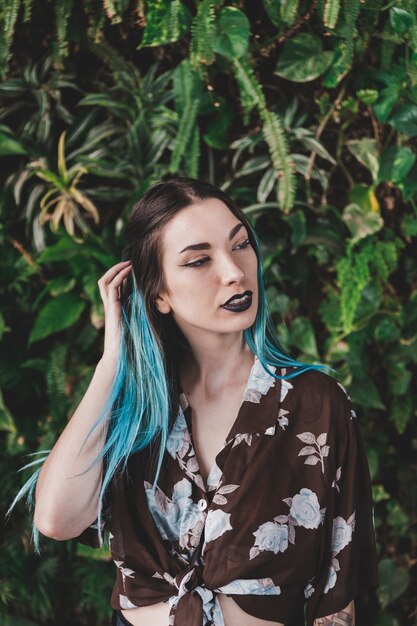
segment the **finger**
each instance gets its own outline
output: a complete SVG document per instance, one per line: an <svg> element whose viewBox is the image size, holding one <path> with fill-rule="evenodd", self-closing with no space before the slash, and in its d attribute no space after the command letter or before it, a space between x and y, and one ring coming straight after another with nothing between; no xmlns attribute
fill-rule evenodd
<svg viewBox="0 0 417 626"><path fill-rule="evenodd" d="M122 262L117 264L113 266L102 276L98 282L100 283L107 284L112 281L117 274L126 267L130 267L131 262L129 261L125 261L127 262Z"/></svg>
<svg viewBox="0 0 417 626"><path fill-rule="evenodd" d="M110 287L116 286L120 286L126 278L132 269L132 268L133 267L129 266L120 271L113 279L108 285Z"/></svg>
<svg viewBox="0 0 417 626"><path fill-rule="evenodd" d="M122 262L117 266L125 265L125 267L118 270L116 265L109 269L109 271L104 274L98 282L101 297L103 301L105 308L108 304L108 292L111 287L112 283L116 280L116 284L118 285L120 281L128 274L131 269L130 262ZM112 297L112 302L114 299Z"/></svg>
<svg viewBox="0 0 417 626"><path fill-rule="evenodd" d="M113 279L111 283L108 284L107 289L108 302L115 302L120 300L120 289L123 282L131 270L131 268L129 267L123 270Z"/></svg>

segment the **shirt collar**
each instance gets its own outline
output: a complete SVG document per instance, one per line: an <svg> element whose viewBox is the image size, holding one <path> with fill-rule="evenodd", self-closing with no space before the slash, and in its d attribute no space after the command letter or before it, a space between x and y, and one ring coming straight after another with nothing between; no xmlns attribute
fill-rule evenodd
<svg viewBox="0 0 417 626"><path fill-rule="evenodd" d="M268 368L272 373L266 372L261 363L259 358L255 353L253 364L248 379L238 414L227 438L226 443L239 435L254 433L274 435L278 418L282 416L279 407L281 401L292 386L290 382L277 379L272 375L278 369L270 364ZM185 393L180 388L179 397L179 417L182 412L187 420L189 416L189 404ZM280 375L285 375L286 369L281 367Z"/></svg>

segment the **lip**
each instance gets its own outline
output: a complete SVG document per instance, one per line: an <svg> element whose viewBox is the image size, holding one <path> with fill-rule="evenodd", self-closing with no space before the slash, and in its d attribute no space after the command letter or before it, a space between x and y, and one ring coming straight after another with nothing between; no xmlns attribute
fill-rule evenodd
<svg viewBox="0 0 417 626"><path fill-rule="evenodd" d="M230 303L230 300L235 297L242 297L246 295L252 296L252 291L248 290L247 290L243 292L238 294L235 294L229 298L226 302L221 305L222 307Z"/></svg>

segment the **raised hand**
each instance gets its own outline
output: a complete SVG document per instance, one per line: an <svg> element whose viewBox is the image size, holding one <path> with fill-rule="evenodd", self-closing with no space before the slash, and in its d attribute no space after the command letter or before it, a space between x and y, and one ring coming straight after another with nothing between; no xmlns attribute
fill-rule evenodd
<svg viewBox="0 0 417 626"><path fill-rule="evenodd" d="M121 302L120 300L123 283L132 269L130 260L117 263L113 266L99 279L98 283L102 300L104 305L105 317L105 334L103 355L101 360L108 362L115 366L117 362L119 348L120 334Z"/></svg>

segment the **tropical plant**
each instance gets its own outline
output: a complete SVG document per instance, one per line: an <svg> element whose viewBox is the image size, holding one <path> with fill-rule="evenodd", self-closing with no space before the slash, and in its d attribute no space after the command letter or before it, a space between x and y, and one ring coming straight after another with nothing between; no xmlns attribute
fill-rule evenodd
<svg viewBox="0 0 417 626"><path fill-rule="evenodd" d="M201 2L96 2L0 0L0 156L4 183L0 192L0 244L3 252L0 279L0 500L5 511L30 470L18 472L25 462L36 462L52 445L81 400L102 350L104 313L96 280L121 257L124 224L134 203L153 182L176 172L209 179L230 193L246 213L261 239L269 302L283 346L304 361L324 361L333 366L352 397L364 436L372 476L381 586L377 606L358 602L358 626L416 626L416 462L417 270L415 260L417 229L417 77L416 0L385 3L379 0L263 1L257 4L205 0ZM64 626L108 625L112 569L108 550L95 551L72 542L43 541L41 557L32 552L30 521L22 505L4 527L0 548L0 623L56 625L58 617Z"/></svg>

